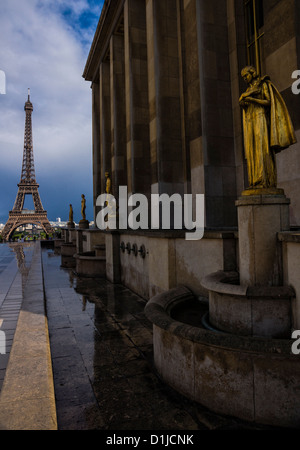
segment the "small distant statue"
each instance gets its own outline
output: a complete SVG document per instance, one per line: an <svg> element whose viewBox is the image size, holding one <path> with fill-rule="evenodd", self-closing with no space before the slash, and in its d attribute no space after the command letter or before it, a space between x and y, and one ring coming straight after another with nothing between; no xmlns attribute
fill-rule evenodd
<svg viewBox="0 0 300 450"><path fill-rule="evenodd" d="M111 181L109 172L105 172L106 183L105 186L105 191L107 195L107 201L105 202L105 206L108 206L109 204L109 195L111 195ZM108 220L107 217L106 220Z"/></svg>
<svg viewBox="0 0 300 450"><path fill-rule="evenodd" d="M73 209L72 204L68 205L70 206L69 215L69 222L72 223L73 221Z"/></svg>
<svg viewBox="0 0 300 450"><path fill-rule="evenodd" d="M69 206L70 207L69 212L69 220L68 225L67 223L68 228L75 228L75 225L73 217L73 208L71 203Z"/></svg>
<svg viewBox="0 0 300 450"><path fill-rule="evenodd" d="M82 219L85 220L86 220L86 216L85 212L86 208L86 203L85 196L86 195L82 194L81 207L81 211Z"/></svg>
<svg viewBox="0 0 300 450"><path fill-rule="evenodd" d="M295 143L296 139L293 126L286 106L282 97L268 76L260 77L253 66L247 66L241 71L241 76L248 85L247 89L241 96L239 100L243 115L244 144L248 170L249 189L266 188L276 188L277 184L277 176L275 154Z"/></svg>
<svg viewBox="0 0 300 450"><path fill-rule="evenodd" d="M112 198L112 185L110 176L109 172L105 172L106 184L105 183L106 200L105 205L108 209L109 213L105 216L104 221L107 222L109 221L109 218L113 218L116 214L116 206ZM107 225L107 229L109 228Z"/></svg>
<svg viewBox="0 0 300 450"><path fill-rule="evenodd" d="M105 190L107 194L111 194L111 181L109 172L105 172L106 183Z"/></svg>

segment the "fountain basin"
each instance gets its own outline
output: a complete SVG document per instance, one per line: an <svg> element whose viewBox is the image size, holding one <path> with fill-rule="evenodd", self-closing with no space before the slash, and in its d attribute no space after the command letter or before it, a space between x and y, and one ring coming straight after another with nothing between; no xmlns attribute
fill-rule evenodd
<svg viewBox="0 0 300 450"><path fill-rule="evenodd" d="M219 271L205 277L201 280L201 284L209 291L209 322L218 329L231 333L241 335L260 336L274 338L289 338L291 334L292 318L291 301L295 294L294 290L289 286L243 286L239 285L239 277L237 272L227 272Z"/></svg>
<svg viewBox="0 0 300 450"><path fill-rule="evenodd" d="M193 309L197 299L188 288L181 286L153 297L146 305L145 314L153 324L154 363L163 380L176 390L192 400L198 402L215 412L262 424L287 427L300 427L300 355L293 355L291 351L292 339L276 339L248 336L240 336L204 328L204 325L195 326L181 322L179 310L188 310L191 304Z"/></svg>
<svg viewBox="0 0 300 450"><path fill-rule="evenodd" d="M61 263L62 267L67 268L71 268L75 267L75 260L73 256L76 252L76 244L70 243L63 243L65 244L61 244Z"/></svg>
<svg viewBox="0 0 300 450"><path fill-rule="evenodd" d="M105 256L96 256L96 251L88 251L90 252L76 253L74 256L76 263L76 275L83 277L98 278L97 277L101 278L106 276L106 260Z"/></svg>

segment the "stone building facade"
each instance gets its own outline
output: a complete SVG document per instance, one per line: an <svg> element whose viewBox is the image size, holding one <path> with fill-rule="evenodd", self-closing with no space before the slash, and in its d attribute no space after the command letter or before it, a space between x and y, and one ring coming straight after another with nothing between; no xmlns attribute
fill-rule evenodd
<svg viewBox="0 0 300 450"><path fill-rule="evenodd" d="M107 277L112 281L120 281L147 299L158 293L184 283L198 295L208 295L201 283L203 276L218 270L238 270L239 265L237 247L238 238L236 201L247 186L247 172L244 154L241 112L239 98L246 86L240 74L243 67L249 64L255 65L260 74L268 74L283 96L291 116L298 142L277 155L278 185L290 200L290 219L291 231L300 226L300 96L292 93L292 73L300 67L300 3L296 0L105 0L83 75L91 83L93 104L93 182L95 219L97 214L96 198L105 191L105 171L111 174L113 195L118 197L118 186L127 186L129 195L133 193L151 194L205 194L205 237L198 241L187 241L180 230L142 231L123 230L105 232ZM297 235L280 236L286 267L294 267L300 254ZM300 299L299 274L286 270L284 279L288 283L292 280ZM122 244L127 245L145 249L144 258L122 249ZM294 310L296 321L300 326L300 305L295 304Z"/></svg>
<svg viewBox="0 0 300 450"><path fill-rule="evenodd" d="M113 195L118 199L119 186L126 186L129 194L143 194L149 199L151 194L186 195L205 194L205 235L199 240L186 240L185 229L164 229L133 229L119 226L117 230L68 230L70 240L63 247L82 252L80 257L101 265L95 271L114 283L122 283L147 300L144 313L153 324L153 349L155 366L163 380L183 394L217 412L261 423L300 428L300 399L299 395L300 363L298 349L292 339L300 336L300 118L300 80L295 79L300 71L300 1L293 0L105 0L101 15L83 75L91 83L93 103L93 177L95 222L98 215L97 197L106 191L106 172L110 173ZM259 75L268 75L283 97L291 117L297 142L276 155L277 187L283 190L247 195L243 192L248 186L247 164L245 158L242 114L239 99L246 87L240 71L247 65L254 65Z"/></svg>

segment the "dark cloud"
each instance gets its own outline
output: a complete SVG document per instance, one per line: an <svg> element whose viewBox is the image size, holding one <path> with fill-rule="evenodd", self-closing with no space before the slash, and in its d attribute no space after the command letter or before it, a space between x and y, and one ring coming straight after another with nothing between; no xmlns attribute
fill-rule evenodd
<svg viewBox="0 0 300 450"><path fill-rule="evenodd" d="M80 220L80 197L83 192L87 199L87 214L92 221L92 165L91 92L90 85L81 77L100 13L103 2L87 0L11 0L1 4L0 28L0 69L6 73L6 95L0 95L0 222L5 221L14 202L21 171L25 117L24 106L27 96L27 88L31 87L31 98L34 107L33 116L33 141L36 175L44 208L48 210L49 219L54 221L57 216L67 220L69 203L74 204L74 220ZM78 204L78 217L76 217L76 204Z"/></svg>

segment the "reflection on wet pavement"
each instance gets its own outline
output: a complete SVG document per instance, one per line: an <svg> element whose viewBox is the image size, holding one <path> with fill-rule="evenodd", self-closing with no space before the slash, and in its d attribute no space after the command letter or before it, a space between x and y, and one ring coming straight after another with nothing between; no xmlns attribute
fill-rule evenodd
<svg viewBox="0 0 300 450"><path fill-rule="evenodd" d="M23 298L23 293L32 259L35 243L10 243L10 244L0 244L0 328L5 334L5 354L0 354L0 391L3 383L15 332Z"/></svg>
<svg viewBox="0 0 300 450"><path fill-rule="evenodd" d="M58 424L59 429L193 429L205 428L190 413L184 406L184 400L165 386L156 375L152 363L152 325L144 315L145 301L122 286L109 284L106 280L76 279L72 271L60 268L60 257L55 255L51 250L43 250L43 259L46 298L57 410Z"/></svg>
<svg viewBox="0 0 300 450"><path fill-rule="evenodd" d="M64 269L60 267L61 258L52 251L44 249L42 253L46 300L58 422L58 429L149 430L190 430L251 428L251 425L244 424L234 419L222 417L212 413L205 408L186 399L163 383L155 371L152 358L152 325L144 315L145 301L121 285L114 285L103 279L76 278L71 269Z"/></svg>

